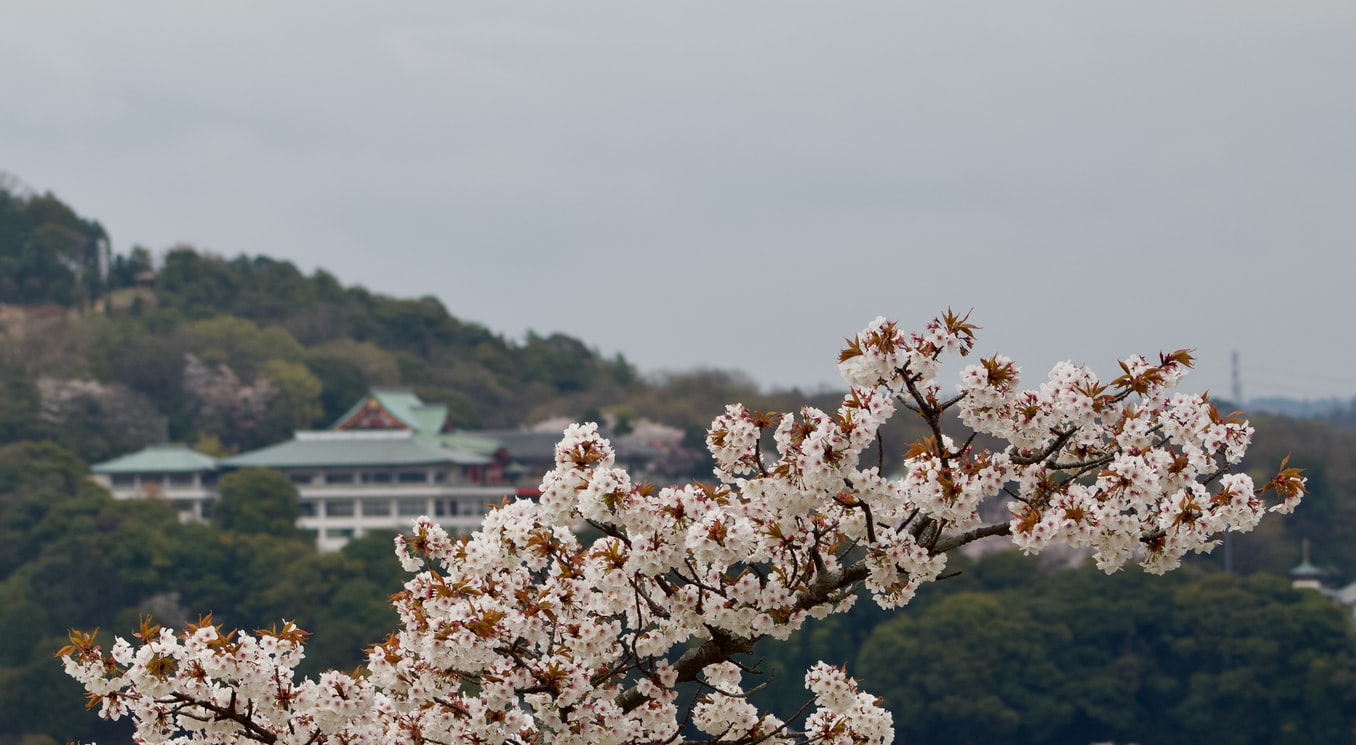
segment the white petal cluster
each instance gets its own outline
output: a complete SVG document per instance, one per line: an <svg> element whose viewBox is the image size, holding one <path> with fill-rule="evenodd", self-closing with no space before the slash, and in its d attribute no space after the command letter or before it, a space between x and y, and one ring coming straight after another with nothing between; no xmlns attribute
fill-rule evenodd
<svg viewBox="0 0 1356 745"><path fill-rule="evenodd" d="M804 685L814 693L814 702L818 708L807 718L806 733L813 739L844 745L877 743L887 745L893 741L894 732L892 715L880 707L876 698L857 689L856 681L846 676L843 671L819 662L807 672Z"/></svg>
<svg viewBox="0 0 1356 745"><path fill-rule="evenodd" d="M407 743L432 742L619 744L674 741L691 727L722 743L889 743L893 736L891 717L842 670L818 664L805 676L815 704L803 721L786 722L751 705L742 686L752 642L764 637L784 639L808 621L851 608L862 588L883 608L899 607L944 571L948 551L982 537L1006 535L1029 554L1051 545L1087 546L1108 573L1135 559L1152 572L1172 569L1188 551L1208 551L1225 531L1250 531L1267 508L1251 478L1226 470L1241 459L1253 432L1246 423L1221 417L1205 397L1173 392L1190 361L1187 354L1123 360L1121 377L1109 383L1070 361L1058 364L1036 389L1021 389L1021 370L1001 355L964 369L956 396L943 401L936 377L946 354L969 354L975 326L949 312L915 333L880 318L848 342L839 366L851 389L835 412L806 407L794 415L729 406L706 433L717 477L710 483L657 489L632 481L595 425L573 425L564 432L538 500L509 500L486 516L480 532L456 538L425 516L397 541L396 554L412 576L394 600L401 627L369 652L365 674L296 679L304 635L289 625L277 633L228 633L206 621L178 633L144 629L139 644L119 639L106 655L89 637L74 634L63 663L98 702L102 717L132 717L143 743ZM902 405L920 414L934 435L912 446L898 476L883 475L876 448L878 430ZM1286 469L1263 487L1277 491L1276 511L1290 511L1303 493L1302 476ZM1004 442L987 451L941 431L953 405L966 427ZM1011 518L985 525L986 503L1003 499ZM697 687L692 705L679 701L679 684ZM582 542L575 530L586 526L595 538Z"/></svg>

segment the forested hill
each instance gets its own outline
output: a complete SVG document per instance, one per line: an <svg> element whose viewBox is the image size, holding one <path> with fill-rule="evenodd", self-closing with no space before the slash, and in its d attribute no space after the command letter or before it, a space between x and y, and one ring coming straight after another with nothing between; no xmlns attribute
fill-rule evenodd
<svg viewBox="0 0 1356 745"><path fill-rule="evenodd" d="M74 211L50 193L40 196L23 194L16 181L0 171L0 303L53 303L69 306L83 302L104 292L104 283L100 276L100 267L106 265L110 249L107 235L99 223L79 217Z"/></svg>
<svg viewBox="0 0 1356 745"><path fill-rule="evenodd" d="M396 621L386 597L404 581L387 536L369 535L327 555L288 521L249 529L218 509L211 523L180 524L172 507L156 500L116 500L87 478L90 464L166 438L218 454L286 439L294 429L326 426L374 385L411 386L425 401L447 403L456 428L513 427L555 417L604 420L619 434L647 419L675 426L696 449L711 418L735 400L762 411L795 411L804 404L836 409L838 396L761 391L743 375L718 370L645 377L622 357L604 358L581 340L559 333L513 340L452 315L436 298L396 299L264 256L224 258L181 246L154 255L141 247L115 256L103 228L51 195L31 195L0 179L0 745L95 737L104 742L127 741L126 722L97 724L52 656L71 627L131 632L143 612L178 626L207 611L226 624L256 629L286 617L314 631L304 671L358 665L360 647L381 639ZM1356 715L1348 610L1319 595L1293 591L1285 579L1306 537L1330 587L1356 580L1356 429L1316 420L1260 416L1246 468L1257 478L1272 473L1287 455L1310 476L1310 494L1296 513L1231 542L1234 577L1223 574L1224 551L1192 559L1174 578L1146 578L1137 572L1092 584L1089 569L1058 573L999 554L951 565L964 573L893 618L861 602L851 614L810 626L765 659L773 678L759 695L782 697L794 708L805 694L798 677L809 659L843 662L894 709L902 740L935 742L1083 743L1110 739L1122 742L1350 742ZM222 479L223 499L255 499L259 490L296 496L295 486L275 472L241 472ZM902 412L881 433L887 471L925 428ZM692 474L708 478L710 464L692 460Z"/></svg>
<svg viewBox="0 0 1356 745"><path fill-rule="evenodd" d="M0 441L56 439L92 463L167 437L213 450L244 450L284 438L294 429L327 425L373 385L411 386L425 401L446 403L457 428L514 427L553 417L603 419L624 431L642 416L687 430L691 444L699 444L704 427L725 402L743 400L769 408L802 404L800 394L762 397L750 381L734 372L702 371L644 380L623 356L604 357L580 340L559 332L511 341L479 324L457 319L435 298L395 298L344 284L322 269L307 276L289 262L262 256L219 257L181 245L155 256L143 247L113 256L100 223L82 217L52 194L34 195L0 187L0 371L7 392L0 407Z"/></svg>
<svg viewBox="0 0 1356 745"><path fill-rule="evenodd" d="M836 409L836 395L809 397L798 391L765 392L739 373L709 370L645 377L621 356L605 358L580 340L559 332L515 341L454 316L435 298L401 299L343 284L323 269L306 276L291 263L263 256L224 258L179 245L157 256L143 248L110 255L105 230L50 194L29 195L0 180L0 443L55 441L91 464L166 438L217 453L245 450L287 438L294 429L326 426L375 385L408 385L426 401L447 403L455 428L516 427L555 417L608 421L619 434L644 418L682 429L692 450L702 450L705 426L729 402L740 401L762 411L796 411L803 403ZM1356 433L1327 421L1254 416L1258 432L1250 458L1257 476L1272 470L1287 454L1311 476L1311 496L1293 519L1269 522L1262 533L1239 537L1233 559L1241 570L1283 572L1297 562L1301 537L1312 540L1316 562L1332 570L1334 581L1356 578ZM887 470L922 430L918 422L899 415L883 431ZM709 465L697 460L688 465L697 478L709 474Z"/></svg>

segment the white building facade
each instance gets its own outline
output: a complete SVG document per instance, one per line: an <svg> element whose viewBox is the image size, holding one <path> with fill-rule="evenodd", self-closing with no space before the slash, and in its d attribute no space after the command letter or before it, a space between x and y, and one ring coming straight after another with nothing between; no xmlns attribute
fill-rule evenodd
<svg viewBox="0 0 1356 745"><path fill-rule="evenodd" d="M142 498L163 499L178 508L182 522L208 520L222 474L239 468L272 468L286 475L297 488L300 510L297 527L313 531L320 550L337 550L352 539L376 531L407 530L418 516L429 515L450 532L470 533L479 528L489 505L513 498L535 498L541 475L554 464L554 444L559 434L516 431L478 432L450 431L445 406L426 404L407 389L378 388L356 404L327 431L297 431L290 440L220 460L177 445L156 445L92 467L96 479L120 499ZM645 464L657 454L653 447L618 446L618 460L636 474L646 476Z"/></svg>

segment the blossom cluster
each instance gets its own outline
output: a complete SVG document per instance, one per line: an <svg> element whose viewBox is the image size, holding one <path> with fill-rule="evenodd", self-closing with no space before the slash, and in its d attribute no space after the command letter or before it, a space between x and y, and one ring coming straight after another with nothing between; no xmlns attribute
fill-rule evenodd
<svg viewBox="0 0 1356 745"><path fill-rule="evenodd" d="M205 621L178 634L144 626L139 647L119 639L106 655L91 636L74 632L63 662L107 718L132 717L144 742L385 743L389 742L613 744L674 741L695 730L720 743L890 743L891 717L843 671L819 663L806 673L806 713L785 720L753 706L743 685L755 641L787 638L807 621L851 608L861 589L884 608L900 607L945 570L947 552L980 538L1004 535L1029 554L1057 544L1088 547L1108 572L1135 558L1149 571L1167 571L1188 551L1207 551L1225 530L1251 530L1266 509L1264 492L1276 491L1276 512L1292 510L1305 488L1298 470L1285 468L1260 491L1246 474L1228 472L1245 451L1253 430L1243 421L1220 416L1207 398L1173 392L1192 360L1186 352L1122 361L1123 375L1105 384L1086 368L1061 362L1037 389L1022 390L1020 369L999 355L964 369L956 393L945 398L937 378L945 355L971 352L976 326L949 312L913 334L881 318L850 340L839 361L850 390L835 412L806 407L795 415L729 406L706 433L715 466L714 481L661 489L631 480L594 424L567 428L536 500L504 501L472 536L452 536L425 516L397 541L396 553L412 577L394 600L401 627L370 650L361 675L326 673L314 681L295 677L304 635L288 625L281 632L227 633ZM872 454L880 427L901 407L919 414L933 434L909 448L900 472L887 475ZM965 425L1003 446L985 450L945 434L943 414L954 407ZM985 523L990 501L1006 502L1008 516ZM679 684L694 692L680 701Z"/></svg>
<svg viewBox="0 0 1356 745"><path fill-rule="evenodd" d="M1029 554L1054 544L1093 548L1097 565L1110 574L1136 556L1147 571L1161 573L1176 568L1187 552L1209 552L1226 531L1251 531L1267 509L1248 474L1227 472L1242 459L1254 431L1244 420L1222 416L1207 396L1172 392L1192 363L1188 351L1161 356L1158 366L1137 355L1121 362L1123 375L1104 384L1092 371L1069 362L1058 363L1038 389L1019 390L1020 370L1007 358L995 357L965 368L958 407L962 421L977 432L1004 439L1010 444L996 460L1006 471L999 477L1010 481L1011 532L1014 543ZM1273 482L1282 497L1271 510L1289 512L1303 492L1303 479L1292 471Z"/></svg>

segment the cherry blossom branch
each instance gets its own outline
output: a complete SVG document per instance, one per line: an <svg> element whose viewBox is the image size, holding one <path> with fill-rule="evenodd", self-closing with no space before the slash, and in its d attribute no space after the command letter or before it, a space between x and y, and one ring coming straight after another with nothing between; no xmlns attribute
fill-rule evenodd
<svg viewBox="0 0 1356 745"><path fill-rule="evenodd" d="M314 679L296 680L305 634L288 623L282 631L235 635L202 621L179 634L143 624L138 647L120 638L106 655L90 635L75 631L59 656L105 718L133 718L141 740L224 745L242 738L277 745L389 742L394 732L406 742L550 745L558 740L669 744L700 730L708 745L840 742L886 745L894 738L889 715L842 670L818 663L804 674L813 699L787 721L757 710L742 679L759 672L742 661L762 639L788 637L811 619L846 611L861 592L885 610L907 605L921 585L946 578L947 553L983 538L1005 535L1026 554L1057 544L1090 551L1100 568L1112 573L1133 559L1150 572L1170 571L1187 552L1208 550L1223 531L1251 530L1266 511L1289 512L1305 493L1304 476L1286 465L1260 491L1247 474L1229 472L1242 458L1253 432L1245 421L1220 416L1206 397L1172 392L1191 362L1187 352L1121 361L1122 376L1104 384L1088 369L1060 362L1037 389L1021 389L1019 367L999 354L964 368L956 395L940 400L939 371L944 354L968 354L976 327L950 310L913 334L882 318L848 341L838 365L850 389L836 413L805 407L797 415L759 413L731 404L706 433L718 481L657 489L633 482L593 424L567 428L536 500L504 501L472 536L454 538L426 516L396 542L396 555L412 576L393 600L402 628L369 650L364 676L327 672ZM880 428L899 409L916 412L932 434L908 449L900 475L886 476ZM986 523L980 511L994 499L1004 500L1012 520ZM948 437L942 415L951 410L969 431L959 444ZM993 451L974 449L980 433L999 442ZM697 694L681 702L677 687L690 682ZM575 533L584 525L599 533L587 540ZM875 448L874 468L860 464Z"/></svg>
<svg viewBox="0 0 1356 745"><path fill-rule="evenodd" d="M932 546L931 551L935 554L943 554L980 539L995 536L1006 536L1011 534L1011 522L1004 522L975 528L960 534L947 536L940 539Z"/></svg>

